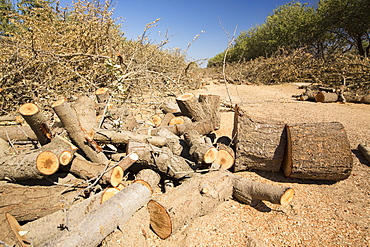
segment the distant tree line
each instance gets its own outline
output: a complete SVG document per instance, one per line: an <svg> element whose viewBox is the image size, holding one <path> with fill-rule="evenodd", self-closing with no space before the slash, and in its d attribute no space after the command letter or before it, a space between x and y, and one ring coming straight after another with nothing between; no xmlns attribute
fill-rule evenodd
<svg viewBox="0 0 370 247"><path fill-rule="evenodd" d="M253 27L246 31L241 32L227 53L226 62L240 62L247 61L260 57L269 57L273 55L282 48L289 51L299 48L305 47L315 56L323 58L328 55L338 52L349 52L356 53L364 58L370 55L370 0L320 0L315 7L295 1L289 3L281 6L274 10L273 14L269 15L263 24ZM209 60L208 67L218 66L223 63L225 52L222 52Z"/></svg>

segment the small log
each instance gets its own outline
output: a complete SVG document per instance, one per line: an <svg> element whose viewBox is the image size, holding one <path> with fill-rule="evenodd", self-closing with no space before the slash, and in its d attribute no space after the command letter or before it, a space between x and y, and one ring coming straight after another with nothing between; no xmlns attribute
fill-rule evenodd
<svg viewBox="0 0 370 247"><path fill-rule="evenodd" d="M257 182L232 174L229 175L233 178L233 197L240 202L251 205L252 201L260 200L268 201L275 204L284 205L288 205L293 200L294 194L294 189L287 187L281 187Z"/></svg>
<svg viewBox="0 0 370 247"><path fill-rule="evenodd" d="M206 214L210 212L218 205L232 196L232 181L228 173L221 171L217 171L201 175L195 176L185 181L175 189L156 197L148 203L147 207L150 214L150 224L152 229L160 238L165 239L170 236L185 225L190 223L195 218Z"/></svg>
<svg viewBox="0 0 370 247"><path fill-rule="evenodd" d="M138 154L139 158L138 162L143 164L144 166L148 166L173 178L180 179L184 177L193 172L191 168L185 158L172 154L168 148L159 148L149 144L137 142L130 141L127 145L127 153L133 152Z"/></svg>
<svg viewBox="0 0 370 247"><path fill-rule="evenodd" d="M220 110L221 100L219 95L210 95L200 94L199 97L199 101L202 106L205 113L209 118L214 127L215 131L216 130L220 128L221 117L221 113Z"/></svg>
<svg viewBox="0 0 370 247"><path fill-rule="evenodd" d="M96 120L96 115L95 104L93 100L90 97L86 96L81 96L71 105L72 107L75 111L81 128L90 139L92 139L94 135L95 129L98 128L98 124Z"/></svg>
<svg viewBox="0 0 370 247"><path fill-rule="evenodd" d="M85 133L81 128L78 118L75 111L73 109L63 98L53 103L52 107L62 122L69 135L73 141L85 154L89 159L93 162L104 164L110 163L105 155L101 151L100 147L87 135Z"/></svg>
<svg viewBox="0 0 370 247"><path fill-rule="evenodd" d="M367 145L362 143L363 144L359 144L358 146L358 150L361 151L361 152L365 158L366 158L369 163L370 161L370 146Z"/></svg>
<svg viewBox="0 0 370 247"><path fill-rule="evenodd" d="M203 107L202 106L199 102L195 95L191 93L187 93L180 96L176 98L176 101L183 115L187 116L193 120L196 121L208 120L209 118L204 111Z"/></svg>
<svg viewBox="0 0 370 247"><path fill-rule="evenodd" d="M162 120L160 116L156 114L152 116L151 116L149 120L153 125L153 126L157 127L161 125Z"/></svg>
<svg viewBox="0 0 370 247"><path fill-rule="evenodd" d="M130 131L116 131L100 130L95 133L94 137L93 137L95 141L102 143L121 144L126 144L130 141L145 142L161 147L166 145L168 140L164 137L158 136L153 136L140 134L136 134Z"/></svg>
<svg viewBox="0 0 370 247"><path fill-rule="evenodd" d="M361 103L363 103L370 104L370 94L366 94L368 95L364 95L361 99L361 101L360 99Z"/></svg>
<svg viewBox="0 0 370 247"><path fill-rule="evenodd" d="M170 121L171 121L171 119L175 118L175 115L173 113L169 112L170 113L166 113L164 117L162 118L161 123L159 126L168 126Z"/></svg>
<svg viewBox="0 0 370 247"><path fill-rule="evenodd" d="M71 167L69 168L69 172L78 177L86 180L93 179L97 179L102 173L103 175L99 181L99 183L104 184L110 184L115 187L123 181L124 172L122 168L118 166L112 168L112 166L107 167L106 165L101 164L97 163L93 163L84 159L81 157L76 157L73 161Z"/></svg>
<svg viewBox="0 0 370 247"><path fill-rule="evenodd" d="M183 151L183 145L185 145L181 143L181 141L180 137L169 131L167 129L161 128L157 133L157 135L162 137L166 138L166 146L171 150L173 154L177 155L181 155L181 154Z"/></svg>
<svg viewBox="0 0 370 247"><path fill-rule="evenodd" d="M115 187L109 187L107 188L103 191L102 199L101 197L101 203L103 203L115 195L121 190Z"/></svg>
<svg viewBox="0 0 370 247"><path fill-rule="evenodd" d="M345 92L344 94L343 92L343 96L345 100L345 102L356 103L361 103L361 99L363 96L364 95L359 95L349 92Z"/></svg>
<svg viewBox="0 0 370 247"><path fill-rule="evenodd" d="M19 109L19 112L34 132L41 145L45 145L45 144L49 143L52 136L51 132L46 122L46 119L42 113L39 109L38 106L32 103L25 103L27 104L23 104Z"/></svg>
<svg viewBox="0 0 370 247"><path fill-rule="evenodd" d="M135 117L132 112L130 112L127 108L121 107L115 107L108 110L105 115L105 119L103 123L103 128L108 122L109 124L109 120L112 121L113 125L116 129L118 126L120 130L128 130L130 131L135 129L138 125L138 123Z"/></svg>
<svg viewBox="0 0 370 247"><path fill-rule="evenodd" d="M156 136L158 131L163 128L179 136L183 135L184 134L190 130L196 130L199 134L203 135L211 133L213 131L213 127L211 123L208 121L202 121L200 122L194 122L186 124L177 125L165 126L156 128L148 129L142 129L137 131L137 133L142 134L154 136Z"/></svg>
<svg viewBox="0 0 370 247"><path fill-rule="evenodd" d="M24 119L20 116L0 116L0 122L15 122L16 124L20 124L24 122Z"/></svg>
<svg viewBox="0 0 370 247"><path fill-rule="evenodd" d="M345 179L350 175L353 164L353 160L349 142L346 132L342 124L335 122L330 122L326 123L300 124L286 126L287 142L283 166L284 174L288 177L306 179L331 180L337 181Z"/></svg>
<svg viewBox="0 0 370 247"><path fill-rule="evenodd" d="M0 127L0 138L6 140L6 141L10 140L27 141L33 140L36 141L38 140L36 135L33 131L29 125L20 126L16 125L17 126L6 126Z"/></svg>
<svg viewBox="0 0 370 247"><path fill-rule="evenodd" d="M235 161L235 153L233 149L230 146L220 143L217 144L218 156L214 162L220 166L220 169L229 169L234 165Z"/></svg>
<svg viewBox="0 0 370 247"><path fill-rule="evenodd" d="M318 91L312 91L311 89L307 88L306 90L299 98L300 101L307 101L305 100L311 101L315 101L315 96L317 95Z"/></svg>
<svg viewBox="0 0 370 247"><path fill-rule="evenodd" d="M202 163L210 164L211 163L217 158L218 154L218 150L210 144L205 142L204 137L200 136L198 132L189 130L184 136L185 142L187 143L190 148L189 151L190 154L197 162Z"/></svg>
<svg viewBox="0 0 370 247"><path fill-rule="evenodd" d="M127 221L131 218L133 214L147 203L151 197L151 192L149 188L138 182L134 182L101 205L94 211L85 216L78 225L58 238L40 245L43 246L50 246L51 243L54 246L96 246L101 243L104 238L118 227L123 227Z"/></svg>
<svg viewBox="0 0 370 247"><path fill-rule="evenodd" d="M175 117L170 120L168 124L168 125L172 125L187 124L192 122L193 121L189 118L185 116L177 116L179 117Z"/></svg>
<svg viewBox="0 0 370 247"><path fill-rule="evenodd" d="M107 88L99 88L95 91L95 95L97 99L98 104L99 103L104 103L108 102L110 95L110 90Z"/></svg>
<svg viewBox="0 0 370 247"><path fill-rule="evenodd" d="M338 101L338 95L337 93L325 92L321 91L316 94L315 99L316 102L320 102L327 103L334 102Z"/></svg>
<svg viewBox="0 0 370 247"><path fill-rule="evenodd" d="M67 143L56 137L48 144L39 149L27 154L21 154L17 155L0 157L0 180L8 179L15 180L41 179L48 175L55 173L59 169L60 161L64 164L70 162L69 156L73 154L75 150Z"/></svg>
<svg viewBox="0 0 370 247"><path fill-rule="evenodd" d="M162 103L160 106L161 111L165 114L169 113L174 114L178 114L180 113L180 109L178 105L173 101L169 101Z"/></svg>
<svg viewBox="0 0 370 247"><path fill-rule="evenodd" d="M234 125L233 134L235 149L235 160L234 171L253 170L262 170L276 172L280 170L284 155L284 151L286 142L286 136L283 132L286 124L275 122L265 122L262 120L253 119L248 116L245 111L237 106L234 117Z"/></svg>

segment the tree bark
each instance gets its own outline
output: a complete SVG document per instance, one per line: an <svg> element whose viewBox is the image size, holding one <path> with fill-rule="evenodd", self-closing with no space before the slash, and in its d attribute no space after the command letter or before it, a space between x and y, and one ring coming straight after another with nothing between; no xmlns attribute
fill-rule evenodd
<svg viewBox="0 0 370 247"><path fill-rule="evenodd" d="M109 161L105 155L101 151L100 147L87 135L85 133L81 128L78 118L75 111L73 109L64 99L62 99L55 102L52 107L62 122L69 135L73 141L85 154L91 161L96 163L105 164L109 163Z"/></svg>
<svg viewBox="0 0 370 247"><path fill-rule="evenodd" d="M183 157L172 154L168 148L160 148L144 143L134 142L130 141L127 145L127 153L134 152L138 154L139 158L138 163L142 163L144 166L148 166L173 178L180 179L184 177L193 172L193 171L186 160Z"/></svg>
<svg viewBox="0 0 370 247"><path fill-rule="evenodd" d="M33 131L29 125L20 126L16 125L17 126L6 126L0 127L0 138L8 141L9 140L28 141L32 140L37 141L38 139L36 135Z"/></svg>
<svg viewBox="0 0 370 247"><path fill-rule="evenodd" d="M189 151L190 155L199 163L203 163L210 164L216 159L218 155L218 151L216 148L209 144L205 142L204 138L197 132L193 130L192 132L191 130L184 134L185 143L186 142L190 148Z"/></svg>
<svg viewBox="0 0 370 247"><path fill-rule="evenodd" d="M284 151L286 143L286 135L283 133L285 124L280 123L266 122L259 120L250 118L245 112L245 111L237 106L234 117L234 124L233 135L235 147L235 161L234 170L235 172L245 170L262 170L276 172L280 170L282 161L284 156Z"/></svg>
<svg viewBox="0 0 370 247"><path fill-rule="evenodd" d="M81 128L90 139L92 139L94 135L95 129L97 129L98 125L96 117L95 103L94 102L90 97L86 96L81 96L72 104L72 108L75 110L77 117L79 123Z"/></svg>
<svg viewBox="0 0 370 247"><path fill-rule="evenodd" d="M147 207L150 214L150 224L152 229L160 238L165 239L190 222L195 218L206 214L210 212L218 205L232 196L232 181L228 173L221 171L217 171L203 175L199 175L186 180L175 189L156 197L148 203Z"/></svg>
<svg viewBox="0 0 370 247"><path fill-rule="evenodd" d="M288 177L306 179L331 180L336 181L346 179L351 173L353 162L352 154L346 132L343 125L337 122L329 122L327 123L301 124L286 126L287 142L283 166L284 174Z"/></svg>
<svg viewBox="0 0 370 247"><path fill-rule="evenodd" d="M203 121L199 122L194 122L187 124L176 125L166 126L156 128L148 129L142 129L137 131L137 133L142 134L156 136L158 131L163 128L179 136L184 134L190 130L196 130L199 134L203 135L211 133L214 130L212 124L208 121Z"/></svg>
<svg viewBox="0 0 370 247"><path fill-rule="evenodd" d="M86 246L98 246L104 238L118 227L123 227L125 224L137 210L144 206L151 198L151 191L141 183L135 182L130 185L102 204L95 210L86 215L77 226L56 239L54 239L43 244L40 246L50 246L49 244L56 246L77 246L81 247Z"/></svg>
<svg viewBox="0 0 370 247"><path fill-rule="evenodd" d="M41 145L45 145L45 144L49 143L52 136L51 132L46 122L46 119L39 109L36 104L30 103L25 103L27 104L23 104L19 109L19 112L25 120L28 123L35 134Z"/></svg>
<svg viewBox="0 0 370 247"><path fill-rule="evenodd" d="M183 148L184 142L182 145L180 137L169 131L167 129L161 128L157 133L157 135L162 137L166 138L166 146L171 150L173 154L177 155L181 155L182 151L183 153Z"/></svg>

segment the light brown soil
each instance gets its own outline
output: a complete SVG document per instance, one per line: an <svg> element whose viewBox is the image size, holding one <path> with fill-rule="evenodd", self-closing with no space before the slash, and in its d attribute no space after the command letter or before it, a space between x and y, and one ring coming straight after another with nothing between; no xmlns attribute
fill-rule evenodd
<svg viewBox="0 0 370 247"><path fill-rule="evenodd" d="M344 125L349 138L354 159L354 167L351 175L348 179L335 183L327 183L285 178L283 174L263 172L240 172L239 175L258 181L279 186L287 186L293 188L296 192L292 203L288 206L278 206L265 201L253 207L230 200L220 205L210 214L197 219L166 240L161 240L150 230L145 234L147 246L276 246L369 246L370 240L370 165L357 150L357 144L364 142L370 142L370 105L360 104L355 104L300 102L290 96L303 92L295 85L257 86L253 85L238 86L228 85L229 93L234 104L238 103L252 116L289 123L295 123L329 121L338 121ZM233 121L233 112L222 112L221 128L216 134L231 136ZM224 102L229 102L229 97L225 85L217 85L213 84L195 92L202 93L219 94ZM121 239L120 231L116 231L103 246L128 246Z"/></svg>

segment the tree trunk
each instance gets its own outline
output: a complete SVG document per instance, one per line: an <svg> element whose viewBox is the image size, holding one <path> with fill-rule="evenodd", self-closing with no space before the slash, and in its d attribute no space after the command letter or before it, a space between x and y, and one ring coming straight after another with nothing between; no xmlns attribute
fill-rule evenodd
<svg viewBox="0 0 370 247"><path fill-rule="evenodd" d="M220 96L218 95L208 95L200 94L199 97L199 101L202 106L205 113L209 118L215 130L219 129L220 127L221 116L220 107Z"/></svg>
<svg viewBox="0 0 370 247"><path fill-rule="evenodd" d="M52 137L51 131L46 123L46 119L39 109L36 104L30 103L25 103L27 104L23 104L19 109L19 112L25 120L28 123L35 134L41 145L44 145L50 142L50 140Z"/></svg>
<svg viewBox="0 0 370 247"><path fill-rule="evenodd" d="M197 121L208 120L209 118L205 113L202 106L197 99L194 94L189 93L176 97L176 101L180 109L182 114L190 118L195 121Z"/></svg>
<svg viewBox="0 0 370 247"><path fill-rule="evenodd" d="M338 95L337 93L333 93L320 91L320 92L317 93L315 97L315 101L318 102L328 103L331 102L337 102L338 100Z"/></svg>
<svg viewBox="0 0 370 247"><path fill-rule="evenodd" d="M283 167L284 173L287 177L307 179L330 180L336 181L346 179L351 173L353 162L352 154L346 132L342 124L335 122L329 122L327 123L301 124L286 126L287 142Z"/></svg>
<svg viewBox="0 0 370 247"><path fill-rule="evenodd" d="M151 198L151 191L141 183L135 182L130 185L102 204L95 210L86 215L85 217L80 219L81 221L79 224L68 232L66 232L61 236L41 245L42 246L66 246L77 246L81 247L86 246L98 246L104 238L118 227L123 227L125 224L137 210L144 206Z"/></svg>
<svg viewBox="0 0 370 247"><path fill-rule="evenodd" d="M96 163L105 164L109 163L109 161L105 155L101 151L100 147L82 130L75 111L73 109L64 99L62 99L55 102L52 107L62 122L70 137L75 143L85 154L91 161Z"/></svg>
<svg viewBox="0 0 370 247"><path fill-rule="evenodd" d="M149 144L130 141L127 146L127 153L133 152L138 154L139 158L138 162L150 167L171 177L178 179L182 178L193 172L193 171L186 160L183 157L172 154L168 148L160 148L153 146Z"/></svg>
<svg viewBox="0 0 370 247"><path fill-rule="evenodd" d="M281 123L278 123L259 121L255 119L251 119L242 109L237 106L234 117L234 124L233 135L235 147L235 160L234 171L253 170L262 170L276 172L280 170L281 165L284 155L284 151L286 143L286 136L283 132L285 125Z"/></svg>
<svg viewBox="0 0 370 247"><path fill-rule="evenodd" d="M186 180L175 189L157 197L150 201L147 206L150 214L150 224L152 229L160 238L165 239L190 222L197 217L202 216L210 212L218 205L232 196L232 181L228 173L221 171L217 171L203 175L199 175Z"/></svg>
<svg viewBox="0 0 370 247"><path fill-rule="evenodd" d="M203 163L210 164L217 158L218 154L218 150L210 144L206 143L204 139L199 133L194 130L189 130L184 136L185 141L188 145L190 147L189 152L192 157L199 163Z"/></svg>

